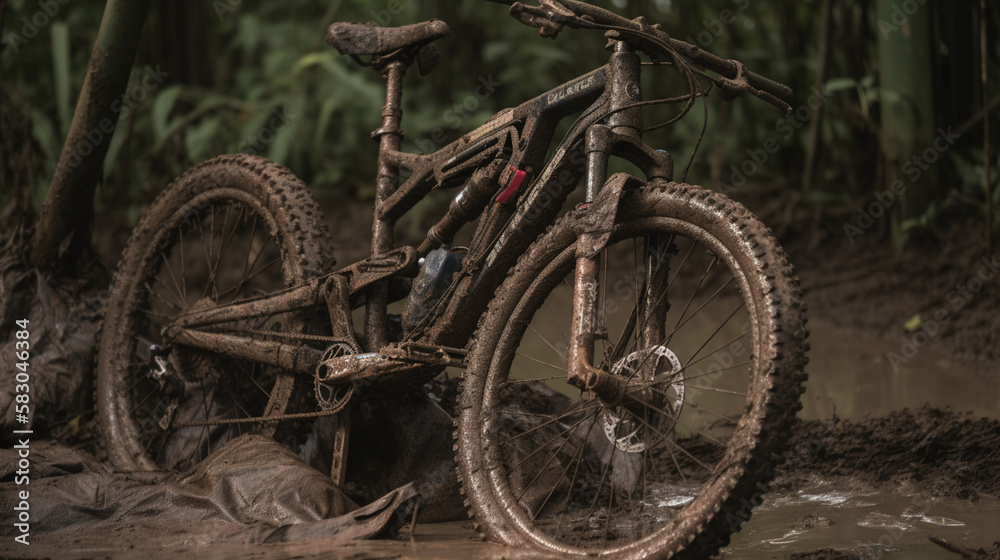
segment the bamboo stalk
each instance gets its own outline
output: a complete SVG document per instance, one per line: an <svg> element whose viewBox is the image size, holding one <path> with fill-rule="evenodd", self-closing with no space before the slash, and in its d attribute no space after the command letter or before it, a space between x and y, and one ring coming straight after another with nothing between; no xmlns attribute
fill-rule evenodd
<svg viewBox="0 0 1000 560"><path fill-rule="evenodd" d="M103 165L122 105L114 102L121 98L127 86L139 40L151 0L108 0L88 69L66 140L35 229L31 257L33 266L48 272L69 272L73 270L79 257L90 248L94 201L97 184L102 180Z"/></svg>
<svg viewBox="0 0 1000 560"><path fill-rule="evenodd" d="M831 0L823 0L821 11L821 30L819 60L819 67L817 71L815 83L817 91L821 90L826 79L828 65L831 25L831 16L832 4ZM811 190L815 171L815 162L818 149L822 105L815 112L810 123L808 145L806 156L805 167L802 177L802 189L805 193Z"/></svg>
<svg viewBox="0 0 1000 560"><path fill-rule="evenodd" d="M986 0L980 0L980 33L982 94L984 115L983 119L984 141L983 151L984 167L984 188L986 200L986 229L987 245L989 254L993 254L994 250L993 237L993 193L991 176L990 136L989 117L990 109L988 83L988 61L987 38L986 9Z"/></svg>

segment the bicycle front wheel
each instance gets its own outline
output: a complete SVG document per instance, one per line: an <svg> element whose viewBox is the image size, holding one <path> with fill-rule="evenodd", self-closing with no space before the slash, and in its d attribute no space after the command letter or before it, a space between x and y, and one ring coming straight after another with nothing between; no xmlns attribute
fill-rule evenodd
<svg viewBox="0 0 1000 560"><path fill-rule="evenodd" d="M625 379L626 397L613 406L566 383L579 211L567 215L527 251L498 292L474 338L462 387L456 436L458 470L469 507L483 532L513 546L529 546L566 555L618 558L703 558L717 551L749 516L771 477L777 453L798 408L806 360L804 308L793 269L769 231L743 207L721 195L692 185L644 186L624 194L611 240L600 256L595 366Z"/></svg>

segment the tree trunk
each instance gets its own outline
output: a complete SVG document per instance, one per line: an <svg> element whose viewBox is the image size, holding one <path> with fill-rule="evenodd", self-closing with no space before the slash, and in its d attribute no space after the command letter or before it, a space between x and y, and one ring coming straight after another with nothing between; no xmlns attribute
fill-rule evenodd
<svg viewBox="0 0 1000 560"><path fill-rule="evenodd" d="M878 43L882 136L882 149L886 162L886 181L882 190L889 189L895 181L902 181L906 191L903 205L899 204L892 211L898 220L922 215L933 198L934 167L923 162L913 162L914 157L920 157L926 149L933 147L935 131L930 30L931 7L922 4L914 11L904 11L896 0L878 0Z"/></svg>
<svg viewBox="0 0 1000 560"><path fill-rule="evenodd" d="M71 126L35 229L31 257L34 266L46 272L57 273L70 273L78 266L78 258L90 250L95 189L102 178L103 163L123 105L123 97L131 71L138 41L151 0L108 0L100 29Z"/></svg>

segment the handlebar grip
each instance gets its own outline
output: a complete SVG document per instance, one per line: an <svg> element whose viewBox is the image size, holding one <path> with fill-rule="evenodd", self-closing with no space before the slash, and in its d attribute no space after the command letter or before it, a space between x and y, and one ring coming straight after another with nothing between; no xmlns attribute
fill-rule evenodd
<svg viewBox="0 0 1000 560"><path fill-rule="evenodd" d="M764 92L774 96L782 101L790 104L794 102L794 95L793 91L790 87L755 73L748 71L746 74L748 81L751 86Z"/></svg>
<svg viewBox="0 0 1000 560"><path fill-rule="evenodd" d="M783 100L764 90L759 90L756 94L757 97L763 101L781 110L787 114L791 114L794 109L790 104Z"/></svg>

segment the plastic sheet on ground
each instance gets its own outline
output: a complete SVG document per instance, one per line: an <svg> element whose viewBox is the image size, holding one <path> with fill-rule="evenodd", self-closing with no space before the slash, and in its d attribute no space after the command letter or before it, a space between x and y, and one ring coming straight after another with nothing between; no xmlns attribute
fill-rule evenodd
<svg viewBox="0 0 1000 560"><path fill-rule="evenodd" d="M409 520L418 495L411 483L396 489L361 509L335 486L328 476L309 466L287 448L266 437L249 434L230 441L189 472L116 473L87 454L54 443L31 443L31 479L29 485L16 485L17 449L0 449L0 500L7 511L12 511L22 490L30 491L30 542L57 546L61 543L81 547L117 548L182 545L189 546L221 542L248 543L290 542L317 539L334 542L390 536ZM20 533L11 523L0 528L0 535L8 539Z"/></svg>

